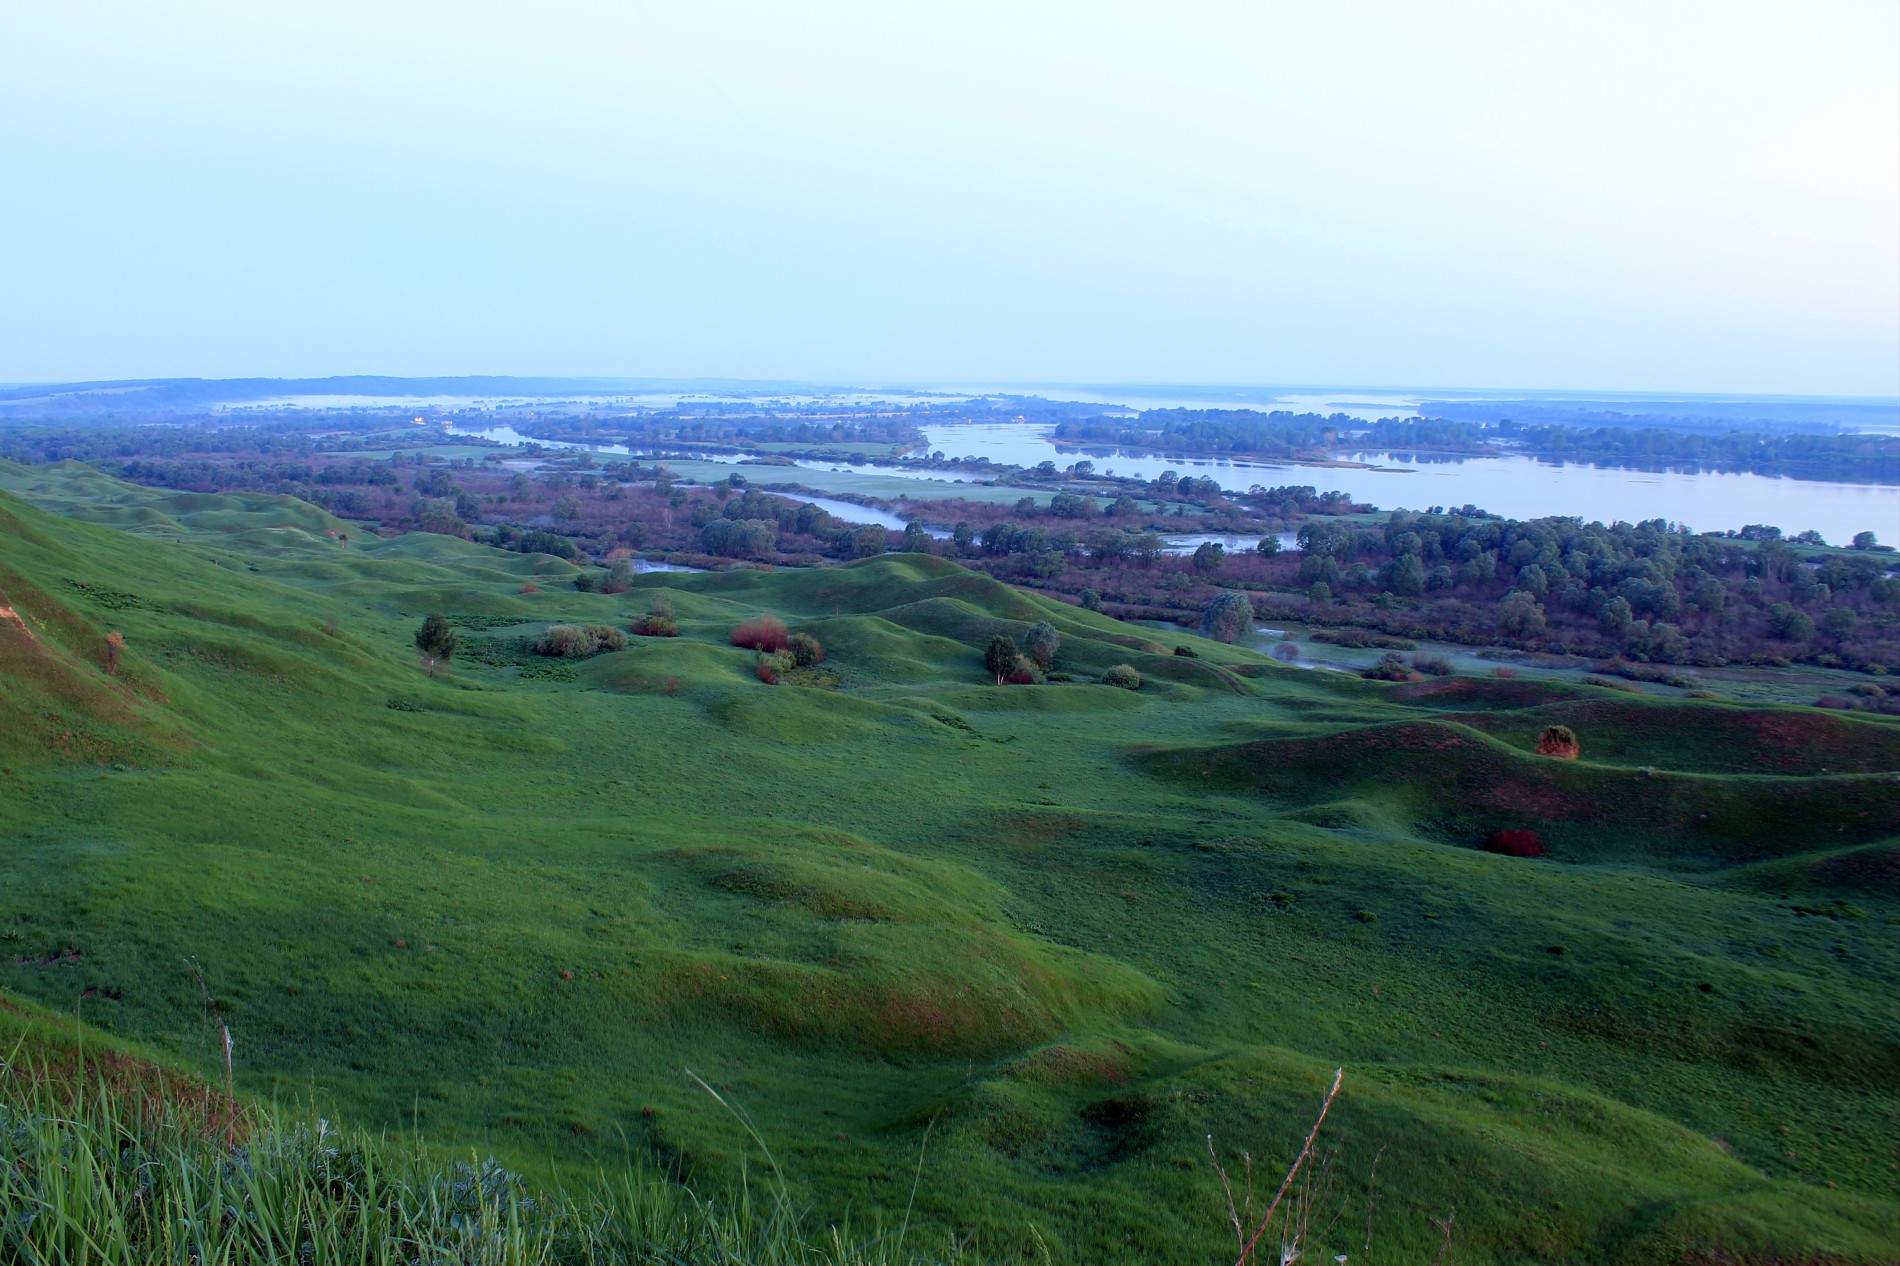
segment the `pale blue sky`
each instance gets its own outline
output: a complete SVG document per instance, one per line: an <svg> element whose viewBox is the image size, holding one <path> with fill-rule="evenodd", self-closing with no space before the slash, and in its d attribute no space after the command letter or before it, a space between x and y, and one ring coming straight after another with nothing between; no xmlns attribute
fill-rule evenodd
<svg viewBox="0 0 1900 1266"><path fill-rule="evenodd" d="M1900 394L1900 6L1891 1L1554 3L800 3L159 0L6 0L0 76L0 380L354 373L565 373L899 381L1187 381Z"/></svg>

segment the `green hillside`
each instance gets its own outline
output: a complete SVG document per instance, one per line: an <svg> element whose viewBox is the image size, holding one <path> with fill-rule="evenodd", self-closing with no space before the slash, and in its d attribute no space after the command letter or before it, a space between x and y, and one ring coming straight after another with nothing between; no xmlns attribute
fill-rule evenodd
<svg viewBox="0 0 1900 1266"><path fill-rule="evenodd" d="M1233 1176L1250 1150L1264 1186L1277 1183L1339 1066L1328 1201L1346 1205L1316 1260L1430 1261L1453 1214L1458 1262L1891 1261L1900 1236L1900 724L1855 713L1618 698L1560 685L1461 678L1399 686L1289 668L1244 649L1141 629L1018 591L939 558L897 554L822 570L643 575L625 595L576 592L570 564L429 535L378 539L290 498L175 494L117 483L81 465L0 469L0 989L206 1068L204 978L242 1090L496 1155L547 1180L637 1158L701 1183L732 1181L750 1143L685 1067L745 1108L819 1218L899 1217L922 1159L914 1219L993 1258L1197 1263L1234 1250L1208 1135ZM578 662L529 655L526 642L551 623L626 625L664 591L683 632ZM774 688L727 632L768 612L823 642L826 662ZM993 687L983 646L1044 619L1063 634L1050 684ZM411 641L427 611L447 613L462 641L450 671L428 674ZM1500 828L1535 829L1546 858L1495 857L1478 846ZM1582 760L1535 755L1545 725L1576 729ZM1094 682L1123 662L1144 676L1138 693ZM1369 1255L1365 1189L1376 1158L1377 1205Z"/></svg>

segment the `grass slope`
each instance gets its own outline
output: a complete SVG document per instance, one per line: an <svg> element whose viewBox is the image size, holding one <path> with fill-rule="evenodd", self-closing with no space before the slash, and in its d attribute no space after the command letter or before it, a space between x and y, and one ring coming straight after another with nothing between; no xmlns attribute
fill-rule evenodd
<svg viewBox="0 0 1900 1266"><path fill-rule="evenodd" d="M0 650L1 986L188 1062L203 1058L199 967L234 1041L239 1085L564 1173L631 1151L696 1180L731 1179L746 1138L680 1071L690 1065L748 1108L811 1204L826 1218L903 1209L927 1129L919 1221L968 1234L985 1254L1087 1261L1199 1261L1231 1244L1205 1138L1272 1171L1298 1145L1334 1066L1345 1064L1335 1196L1359 1202L1323 1246L1364 1261L1363 1181L1380 1147L1374 1260L1425 1260L1453 1210L1461 1261L1888 1261L1899 1238L1900 981L1891 726L1797 709L1598 702L1575 688L1500 682L1390 686L1283 668L1249 652L1183 636L1202 658L1176 658L1138 629L1010 589L938 559L896 555L823 571L649 575L625 596L575 593L566 564L435 537L335 539L310 507L263 496L160 506L81 467L2 471L0 483L87 519L145 504L173 525L120 530L0 496ZM523 655L521 640L550 622L623 623L665 589L684 633L570 666ZM726 631L766 611L818 634L832 653L807 688L761 685ZM1038 618L1057 624L1074 684L995 689L980 666L986 638ZM465 646L451 673L427 676L408 643L429 608L459 622ZM1547 834L1550 860L1496 858L1471 847L1486 829L1526 823ZM1579 728L1585 760L1553 763L1527 750L1553 719ZM1083 683L1118 661L1149 678L1140 694ZM109 629L126 639L117 676L103 671Z"/></svg>

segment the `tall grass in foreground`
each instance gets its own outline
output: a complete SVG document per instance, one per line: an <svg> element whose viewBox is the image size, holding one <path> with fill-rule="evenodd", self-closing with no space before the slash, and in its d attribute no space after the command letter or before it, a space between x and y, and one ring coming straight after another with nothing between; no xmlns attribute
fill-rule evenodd
<svg viewBox="0 0 1900 1266"><path fill-rule="evenodd" d="M233 1106L222 1096L120 1065L57 1068L24 1060L17 1049L0 1067L0 1263L34 1266L600 1266L610 1263L703 1263L724 1266L915 1266L961 1259L955 1244L934 1255L905 1246L903 1230L856 1240L843 1228L811 1226L777 1173L766 1183L745 1182L710 1200L646 1167L602 1173L582 1190L532 1189L490 1160L444 1164L413 1143Z"/></svg>

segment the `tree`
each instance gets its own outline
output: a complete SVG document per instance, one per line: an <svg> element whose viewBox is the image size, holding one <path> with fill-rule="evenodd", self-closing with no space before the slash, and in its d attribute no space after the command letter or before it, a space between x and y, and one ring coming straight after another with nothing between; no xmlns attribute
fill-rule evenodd
<svg viewBox="0 0 1900 1266"><path fill-rule="evenodd" d="M932 539L928 531L920 521L913 520L906 524L903 535L903 550L907 552L928 553L931 549Z"/></svg>
<svg viewBox="0 0 1900 1266"><path fill-rule="evenodd" d="M1101 594L1093 588L1083 590L1080 596L1080 604L1083 609L1100 613L1103 609Z"/></svg>
<svg viewBox="0 0 1900 1266"><path fill-rule="evenodd" d="M996 685L1000 686L1014 669L1019 653L1016 643L1006 634L999 633L992 638L986 648L984 655L985 668L992 674Z"/></svg>
<svg viewBox="0 0 1900 1266"><path fill-rule="evenodd" d="M1851 548L1858 551L1870 551L1875 549L1877 544L1876 535L1871 531L1863 531L1853 535Z"/></svg>
<svg viewBox="0 0 1900 1266"><path fill-rule="evenodd" d="M1788 602L1774 603L1766 611L1771 635L1781 640L1795 642L1806 642L1814 637L1815 627L1812 618Z"/></svg>
<svg viewBox="0 0 1900 1266"><path fill-rule="evenodd" d="M1196 547L1192 557L1192 565L1196 571L1206 574L1218 572L1224 559L1224 547L1220 542L1204 541Z"/></svg>
<svg viewBox="0 0 1900 1266"><path fill-rule="evenodd" d="M1823 630L1837 637L1841 637L1851 633L1857 622L1857 615L1851 608L1836 606L1830 608L1824 613L1821 623Z"/></svg>
<svg viewBox="0 0 1900 1266"><path fill-rule="evenodd" d="M606 594L619 594L627 592L631 587L635 573L629 560L623 558L615 561L609 570L607 575L600 583L597 591Z"/></svg>
<svg viewBox="0 0 1900 1266"><path fill-rule="evenodd" d="M1419 556L1414 553L1406 553L1399 556L1392 564L1389 582L1392 592L1409 597L1421 594L1425 586L1425 574Z"/></svg>
<svg viewBox="0 0 1900 1266"><path fill-rule="evenodd" d="M432 673L438 661L445 664L453 658L457 645L457 635L445 617L440 612L429 612L415 635L415 644L427 661Z"/></svg>
<svg viewBox="0 0 1900 1266"><path fill-rule="evenodd" d="M1131 690L1140 691L1142 684L1141 674L1132 666L1125 664L1117 664L1105 671L1100 679L1102 684Z"/></svg>
<svg viewBox="0 0 1900 1266"><path fill-rule="evenodd" d="M848 538L849 555L853 558L865 558L883 554L886 550L888 542L886 529L877 525L864 525L851 532Z"/></svg>
<svg viewBox="0 0 1900 1266"><path fill-rule="evenodd" d="M1627 633L1635 615L1628 600L1618 595L1605 603L1598 617L1600 627L1605 635L1613 639L1620 639Z"/></svg>
<svg viewBox="0 0 1900 1266"><path fill-rule="evenodd" d="M1505 596L1498 609L1497 625L1499 633L1507 637L1528 638L1541 633L1547 624L1544 610L1532 595L1521 590L1515 590Z"/></svg>
<svg viewBox="0 0 1900 1266"><path fill-rule="evenodd" d="M1022 648L1023 653L1045 671L1051 667L1060 645L1060 633L1047 621L1037 621L1026 632Z"/></svg>
<svg viewBox="0 0 1900 1266"><path fill-rule="evenodd" d="M1212 639L1231 644L1252 631L1254 624L1254 614L1251 602L1242 594L1229 591L1217 596L1205 610L1201 626L1202 634Z"/></svg>
<svg viewBox="0 0 1900 1266"><path fill-rule="evenodd" d="M1257 555L1266 558L1276 557L1281 551L1282 547L1279 535L1270 533L1262 536L1255 548Z"/></svg>

